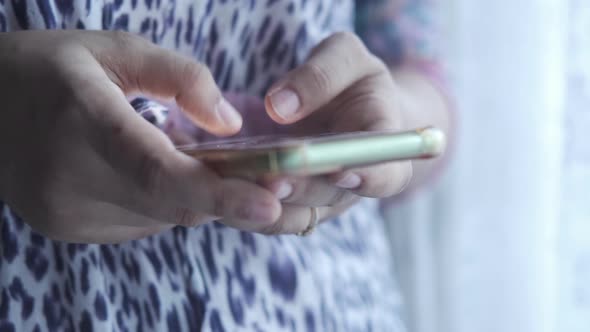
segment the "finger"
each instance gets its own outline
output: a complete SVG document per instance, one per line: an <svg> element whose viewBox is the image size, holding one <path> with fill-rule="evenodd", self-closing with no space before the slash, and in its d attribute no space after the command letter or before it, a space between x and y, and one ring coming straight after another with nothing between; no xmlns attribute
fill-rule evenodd
<svg viewBox="0 0 590 332"><path fill-rule="evenodd" d="M156 220L187 226L194 226L198 221L197 215L204 214L222 217L228 217L272 223L280 216L280 203L271 193L254 184L243 181L222 179L199 162L177 151L167 137L160 131L136 114L126 100L122 92L113 85L108 85L103 77L93 88L80 92L89 94L80 96L91 115L101 115L87 120L91 143L101 157L122 176L118 181L104 183L104 198L118 203L138 213L147 215Z"/></svg>
<svg viewBox="0 0 590 332"><path fill-rule="evenodd" d="M174 144L176 146L181 146L186 145L193 144L197 142L196 139L184 131L180 128L176 128L172 127L173 128L165 128L164 131L169 138Z"/></svg>
<svg viewBox="0 0 590 332"><path fill-rule="evenodd" d="M306 62L301 66L288 73L285 78L276 83L270 88L265 100L266 109L272 119L281 124L289 124L299 120L325 105L354 83L366 77L387 71L384 64L371 54L357 36L351 33L343 32L333 35L322 42L316 47Z"/></svg>
<svg viewBox="0 0 590 332"><path fill-rule="evenodd" d="M108 202L92 201L77 202L75 207L67 212L62 214L58 220L56 220L53 228L44 231L44 235L54 240L81 243L117 243L146 237L163 231L171 228L175 225L158 223L143 215L132 212L119 206L114 205ZM110 221L119 221L124 220L128 225L111 224Z"/></svg>
<svg viewBox="0 0 590 332"><path fill-rule="evenodd" d="M411 161L405 161L401 162L392 162L359 169L349 170L339 173L330 176L331 181L335 186L352 191L358 195L366 197L382 198L392 196L401 192L410 183L412 176L412 165Z"/></svg>
<svg viewBox="0 0 590 332"><path fill-rule="evenodd" d="M397 93L397 89L391 75L386 74L371 77L363 80L361 84L357 86L353 89L352 96L342 95L343 104L333 107L336 111L330 119L329 127L330 131L339 132L372 131L399 131L407 129L406 121L406 117L404 112L406 100L402 100L402 95Z"/></svg>
<svg viewBox="0 0 590 332"><path fill-rule="evenodd" d="M166 98L173 98L191 120L200 127L214 134L221 135L230 135L238 132L242 124L242 118L232 105L223 98L210 72L206 66L189 58L157 46L141 38L126 33L96 32L102 37L103 43L95 43L88 45L113 82L117 84L126 94L137 91L155 96Z"/></svg>
<svg viewBox="0 0 590 332"><path fill-rule="evenodd" d="M258 232L269 235L286 234L296 234L305 230L309 227L314 217L317 217L317 224L327 221L341 214L357 202L359 198L357 196L341 201L336 205L332 206L316 207L317 215L313 214L312 207L307 207L288 204L284 204L281 217L276 222L269 226L256 230Z"/></svg>
<svg viewBox="0 0 590 332"><path fill-rule="evenodd" d="M263 186L275 194L282 202L294 205L307 206L331 206L339 204L340 202L350 200L351 196L356 196L348 190L334 186L326 177L316 176L317 177L294 178L282 178L265 181Z"/></svg>
<svg viewBox="0 0 590 332"><path fill-rule="evenodd" d="M209 196L200 200L190 199L189 200L164 198L152 199L151 204L141 195L135 195L127 190L127 193L119 192L117 203L151 217L164 223L170 223L187 227L192 227L204 224L218 219L241 220L241 225L236 225L238 229L250 230L268 226L275 222L279 218L281 211L281 206L273 195L265 190L245 181L230 179L219 181L217 185L210 190ZM195 201L203 201L211 200L216 211L205 213L196 206L200 205ZM194 183L194 185L204 185L201 183Z"/></svg>
<svg viewBox="0 0 590 332"><path fill-rule="evenodd" d="M252 227L252 224L241 220L223 219L223 223L236 228L248 231L256 232L269 235L288 234L296 234L303 231L308 228L314 216L312 211L312 207L295 205L287 203L282 206L281 215L275 223L261 227ZM316 214L318 224L322 222L338 216L348 209L361 198L357 196L350 196L347 200L342 200L333 206L316 207L317 215Z"/></svg>
<svg viewBox="0 0 590 332"><path fill-rule="evenodd" d="M278 221L267 227L259 229L258 232L268 235L291 234L296 234L305 230L313 222L312 218L318 218L317 223L323 221L333 207L316 207L317 215L315 217L311 207L305 207L289 205L283 206L282 214Z"/></svg>

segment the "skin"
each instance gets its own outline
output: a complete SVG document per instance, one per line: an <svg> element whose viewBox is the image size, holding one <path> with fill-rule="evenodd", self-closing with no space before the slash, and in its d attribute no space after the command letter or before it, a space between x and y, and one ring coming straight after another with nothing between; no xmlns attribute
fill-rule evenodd
<svg viewBox="0 0 590 332"><path fill-rule="evenodd" d="M112 243L145 237L177 225L192 227L219 219L230 227L268 234L291 234L305 229L309 223L312 206L317 206L321 220L336 215L347 209L360 197L388 197L421 180L434 163L392 163L313 178L284 178L258 183L220 177L199 162L176 151L170 138L137 115L126 99L126 95L139 93L162 99L173 99L183 113L195 126L217 136L227 136L239 132L242 126L255 128L250 117L242 117L221 94L208 69L201 64L126 33L86 31L29 31L0 34L0 93L4 120L0 125L0 197L37 231L53 239L75 242ZM363 130L406 129L429 123L448 129L445 104L434 88L411 70L403 69L395 82L389 69L368 51L357 37L348 33L337 33L318 45L304 64L288 73L271 87L264 101L264 111L280 128L299 133L343 132ZM188 138L177 128L167 128L171 138Z"/></svg>

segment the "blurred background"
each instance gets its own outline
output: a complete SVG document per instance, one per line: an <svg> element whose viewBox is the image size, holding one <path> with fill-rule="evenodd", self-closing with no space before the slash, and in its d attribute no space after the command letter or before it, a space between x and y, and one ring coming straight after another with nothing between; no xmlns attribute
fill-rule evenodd
<svg viewBox="0 0 590 332"><path fill-rule="evenodd" d="M589 332L590 327L590 139L586 136L590 131L590 0L498 0L494 1L446 0L431 13L443 27L439 39L457 108L458 136L451 163L442 179L431 189L401 203L388 211L390 230L396 255L396 270L405 293L407 309L406 316L411 332Z"/></svg>

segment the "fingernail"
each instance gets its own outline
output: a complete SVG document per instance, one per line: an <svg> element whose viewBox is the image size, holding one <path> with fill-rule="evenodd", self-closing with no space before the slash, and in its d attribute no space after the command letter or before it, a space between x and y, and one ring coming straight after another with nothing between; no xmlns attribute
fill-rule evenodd
<svg viewBox="0 0 590 332"><path fill-rule="evenodd" d="M242 120L241 116L235 108L226 100L223 97L217 105L217 111L220 117L225 124L230 127L234 128L242 126Z"/></svg>
<svg viewBox="0 0 590 332"><path fill-rule="evenodd" d="M271 105L275 112L282 118L287 119L293 116L299 109L301 105L300 100L296 93L294 91L287 89L281 89L281 90L274 92L269 96Z"/></svg>
<svg viewBox="0 0 590 332"><path fill-rule="evenodd" d="M287 198L292 194L293 190L293 186L289 182L283 181L278 185L276 191L275 189L275 193L276 197L280 200L283 200Z"/></svg>
<svg viewBox="0 0 590 332"><path fill-rule="evenodd" d="M352 173L348 173L345 177L338 181L335 185L341 188L346 189L354 189L360 186L361 183L361 179L359 175Z"/></svg>

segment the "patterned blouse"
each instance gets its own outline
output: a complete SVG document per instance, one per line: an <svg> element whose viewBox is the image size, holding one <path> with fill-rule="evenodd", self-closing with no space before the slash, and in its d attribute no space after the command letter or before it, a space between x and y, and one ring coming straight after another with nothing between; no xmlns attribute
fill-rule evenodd
<svg viewBox="0 0 590 332"><path fill-rule="evenodd" d="M35 232L5 204L0 203L0 331L196 331L404 331L400 298L391 264L391 257L376 200L364 200L336 219L323 224L309 237L259 235L240 231L215 223L189 229L180 227L143 239L115 245L83 245L54 241ZM194 57L209 67L222 90L262 95L270 84L292 67L299 65L313 46L335 31L355 29L373 51L391 64L414 63L429 69L435 54L430 47L431 33L428 1L274 0L0 0L0 32L28 29L81 29L126 30L143 36L157 44ZM131 103L149 121L161 126L168 113L164 107L146 99L137 99Z"/></svg>

